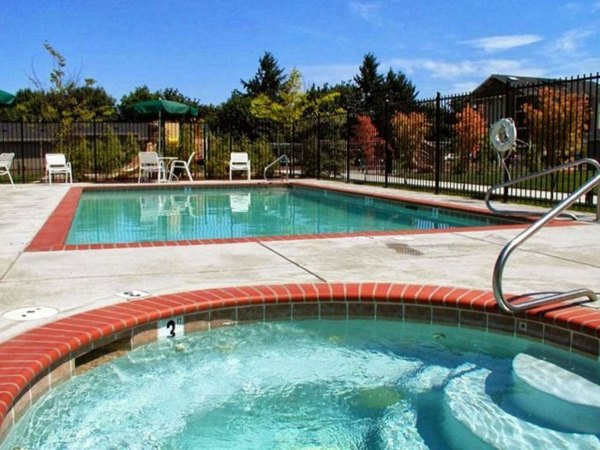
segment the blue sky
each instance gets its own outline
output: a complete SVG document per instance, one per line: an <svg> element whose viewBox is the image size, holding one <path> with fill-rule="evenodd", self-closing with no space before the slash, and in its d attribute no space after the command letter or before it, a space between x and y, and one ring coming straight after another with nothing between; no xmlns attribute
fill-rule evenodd
<svg viewBox="0 0 600 450"><path fill-rule="evenodd" d="M27 77L35 73L47 86L52 61L42 46L46 40L66 57L69 75L93 79L118 101L123 95L144 84L153 90L174 87L185 95L207 103L219 104L229 97L233 89L241 89L240 79L249 79L256 73L259 56L269 50L287 71L295 67L302 72L305 86L349 80L356 74L364 55L371 51L379 59L382 73L390 68L403 71L416 86L421 98L431 97L437 92L454 93L469 91L492 73L549 77L576 75L600 70L600 1L508 0L493 2L478 0L305 0L299 1L175 0L24 0L19 2L4 2L0 22L0 89L12 92L32 85Z"/></svg>

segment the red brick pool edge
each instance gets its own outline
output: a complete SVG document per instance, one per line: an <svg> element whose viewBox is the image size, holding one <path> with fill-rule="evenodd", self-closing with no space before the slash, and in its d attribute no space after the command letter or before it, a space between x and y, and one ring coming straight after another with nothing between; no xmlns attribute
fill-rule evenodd
<svg viewBox="0 0 600 450"><path fill-rule="evenodd" d="M447 229L384 231L372 231L348 233L333 233L313 235L268 236L241 238L207 239L176 241L159 241L132 243L66 245L67 235L75 214L79 200L84 190L101 190L166 189L174 187L168 183L162 185L146 185L101 186L73 187L69 189L59 204L27 247L25 252L49 251L97 250L104 249L158 247L219 244L232 243L257 242L309 239L343 238L348 237L405 235L416 234L432 234L454 232L512 229L521 229L525 227L525 223L472 227L462 227ZM319 185L314 183L294 181L286 183L277 183L277 186L293 185L310 188L315 188L350 194L367 195L376 198L450 209L466 212L487 215L492 215L488 210L462 205L459 206L442 202L426 201L417 201L394 194L368 193L358 192L350 186L344 186L336 187ZM231 186L240 186L224 183L205 185L206 188L219 188ZM570 226L575 224L565 221L553 221L549 226ZM243 186L264 186L270 184L263 182L250 182ZM178 183L177 187L203 187L196 184Z"/></svg>
<svg viewBox="0 0 600 450"><path fill-rule="evenodd" d="M516 316L500 313L491 291L439 286L369 282L365 283L338 283L266 285L199 290L145 298L113 305L73 315L31 330L0 344L0 436L4 435L23 414L45 391L75 374L79 361L89 360L118 348L125 351L158 339L158 321L182 317L185 333L210 330L217 327L263 321L336 318L341 319L357 318L395 320L475 328L483 331L509 334L564 348L598 360L600 349L600 311L582 306L563 304L541 307Z"/></svg>

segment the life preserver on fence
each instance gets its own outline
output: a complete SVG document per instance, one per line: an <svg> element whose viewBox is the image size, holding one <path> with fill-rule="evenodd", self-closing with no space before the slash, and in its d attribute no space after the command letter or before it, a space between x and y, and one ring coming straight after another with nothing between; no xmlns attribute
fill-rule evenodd
<svg viewBox="0 0 600 450"><path fill-rule="evenodd" d="M516 134L517 134L515 125L512 119L508 118L503 118L492 125L490 132L490 141L495 150L499 153L504 153L514 148L516 141Z"/></svg>

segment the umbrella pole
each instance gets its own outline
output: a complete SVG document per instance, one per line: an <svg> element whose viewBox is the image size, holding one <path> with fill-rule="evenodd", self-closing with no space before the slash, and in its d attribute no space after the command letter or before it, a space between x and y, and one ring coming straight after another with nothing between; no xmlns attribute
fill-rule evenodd
<svg viewBox="0 0 600 450"><path fill-rule="evenodd" d="M158 147L158 152L159 156L162 156L161 147L162 134L161 125L162 122L161 117L161 111L159 111L159 114L158 118L159 122L159 126Z"/></svg>

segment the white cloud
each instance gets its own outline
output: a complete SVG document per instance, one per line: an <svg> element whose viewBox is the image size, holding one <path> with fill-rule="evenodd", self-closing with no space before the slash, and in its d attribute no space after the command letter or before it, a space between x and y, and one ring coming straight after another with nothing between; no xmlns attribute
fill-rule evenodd
<svg viewBox="0 0 600 450"><path fill-rule="evenodd" d="M409 76L426 72L431 78L446 79L450 80L477 76L482 80L491 74L495 73L504 74L511 74L525 76L543 76L546 71L541 67L529 64L527 60L493 59L451 61L424 59L392 59L388 64L394 68L402 70Z"/></svg>
<svg viewBox="0 0 600 450"><path fill-rule="evenodd" d="M579 50L582 46L584 40L585 40L594 33L589 30L574 29L566 32L555 41L552 44L549 51L554 52L567 52L571 53Z"/></svg>
<svg viewBox="0 0 600 450"><path fill-rule="evenodd" d="M514 48L532 44L544 40L541 36L530 34L523 35L510 35L490 36L472 40L463 41L464 44L467 44L482 50L487 53L491 53L508 50Z"/></svg>
<svg viewBox="0 0 600 450"><path fill-rule="evenodd" d="M351 12L357 15L368 22L372 24L378 26L382 26L383 22L380 12L381 4L378 2L367 1L361 0L352 0L349 5Z"/></svg>

